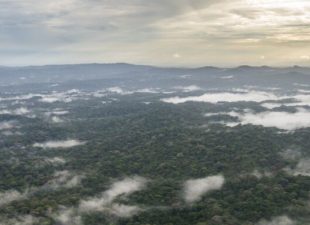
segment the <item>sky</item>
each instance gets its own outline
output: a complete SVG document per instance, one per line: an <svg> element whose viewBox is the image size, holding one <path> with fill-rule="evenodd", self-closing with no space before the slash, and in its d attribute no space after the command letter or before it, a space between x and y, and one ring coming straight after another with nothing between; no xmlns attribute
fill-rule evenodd
<svg viewBox="0 0 310 225"><path fill-rule="evenodd" d="M252 65L289 66L293 65L310 66L310 0L46 0L42 1L34 0L0 0L0 65L16 66L29 65L89 63L107 63L122 62L162 66L180 66L185 67L214 66L229 67L241 65Z"/></svg>

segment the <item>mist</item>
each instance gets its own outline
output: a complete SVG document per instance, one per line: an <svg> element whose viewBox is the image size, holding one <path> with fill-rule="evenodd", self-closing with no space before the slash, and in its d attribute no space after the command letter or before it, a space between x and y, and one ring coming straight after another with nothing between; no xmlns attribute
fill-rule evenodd
<svg viewBox="0 0 310 225"><path fill-rule="evenodd" d="M50 148L70 148L78 146L83 145L86 143L78 140L72 139L68 139L70 140L56 141L49 141L42 143L36 143L32 145L35 147L47 149Z"/></svg>
<svg viewBox="0 0 310 225"><path fill-rule="evenodd" d="M198 179L192 179L185 182L184 187L184 200L188 203L193 203L199 201L206 193L217 190L220 190L224 184L225 180L225 179L222 175L218 175L216 176L212 176L204 178Z"/></svg>

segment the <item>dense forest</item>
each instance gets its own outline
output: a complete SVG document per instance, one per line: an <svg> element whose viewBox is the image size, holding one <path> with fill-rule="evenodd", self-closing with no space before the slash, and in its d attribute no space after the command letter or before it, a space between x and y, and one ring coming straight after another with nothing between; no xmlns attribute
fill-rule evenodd
<svg viewBox="0 0 310 225"><path fill-rule="evenodd" d="M293 105L292 97L256 101L249 99L245 90L230 90L229 99L241 95L249 100L198 101L190 99L174 105L172 101L177 95L180 99L205 94L205 90L193 86L185 88L176 87L174 91L158 91L158 89L134 91L125 91L118 87L111 88L107 91L71 90L43 91L29 92L29 86L23 86L25 92L19 93L2 92L0 100L0 225L100 225L257 225L310 225L310 204L309 200L310 182L310 128L304 123L293 129L290 123L287 129L281 127L285 121L273 126L248 122L240 122L250 111L252 116L267 113L306 114L310 107L305 103L302 110ZM224 90L213 93L225 97ZM267 108L266 104L281 104L272 108ZM295 98L300 99L301 93L295 93ZM309 96L304 89L303 97ZM256 95L261 93L256 89ZM262 96L273 97L266 94Z"/></svg>

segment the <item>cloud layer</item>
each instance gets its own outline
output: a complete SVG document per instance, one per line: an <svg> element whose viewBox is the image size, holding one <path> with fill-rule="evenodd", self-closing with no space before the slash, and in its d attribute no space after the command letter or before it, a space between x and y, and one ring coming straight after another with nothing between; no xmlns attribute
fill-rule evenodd
<svg viewBox="0 0 310 225"><path fill-rule="evenodd" d="M308 15L310 4L307 0L262 1L242 0L205 0L164 0L153 1L135 0L117 0L113 1L105 0L48 0L41 3L34 0L21 1L17 0L1 0L0 5L0 22L1 29L0 40L0 60L5 64L37 64L92 62L114 62L119 61L148 64L198 65L213 64L221 65L252 64L262 64L271 62L276 65L285 65L295 63L305 64L309 65L309 25L310 19Z"/></svg>
<svg viewBox="0 0 310 225"><path fill-rule="evenodd" d="M247 113L232 113L229 115L236 116L240 120L240 124L244 125L247 124L258 125L266 127L275 127L280 129L289 130L295 130L297 129L310 127L310 111L299 111L295 113L281 112L271 112L267 111L269 112L255 113L251 112ZM227 124L232 126L237 125L236 123L231 124Z"/></svg>
<svg viewBox="0 0 310 225"><path fill-rule="evenodd" d="M192 203L200 200L204 194L208 193L208 192L221 189L223 185L225 180L223 176L221 175L217 175L219 176L212 176L204 178L198 179L194 179L186 181L184 185L184 200L188 203Z"/></svg>
<svg viewBox="0 0 310 225"><path fill-rule="evenodd" d="M235 102L246 101L261 102L269 100L278 100L281 98L272 93L256 91L248 91L250 92L234 93L230 92L212 93L207 93L200 96L180 97L176 97L166 98L162 99L162 101L167 103L178 104L188 102L206 102L210 103L227 102Z"/></svg>

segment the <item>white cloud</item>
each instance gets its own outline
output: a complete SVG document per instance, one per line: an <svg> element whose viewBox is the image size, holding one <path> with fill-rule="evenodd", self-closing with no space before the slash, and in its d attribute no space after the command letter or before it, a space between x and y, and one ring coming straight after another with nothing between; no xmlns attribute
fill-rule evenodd
<svg viewBox="0 0 310 225"><path fill-rule="evenodd" d="M31 99L35 97L39 97L42 95L38 94L34 94L30 93L30 94L16 96L6 97L0 97L0 101L12 101L27 100Z"/></svg>
<svg viewBox="0 0 310 225"><path fill-rule="evenodd" d="M300 159L302 155L300 151L295 149L286 149L286 150L280 153L280 154L284 159L289 160L296 160Z"/></svg>
<svg viewBox="0 0 310 225"><path fill-rule="evenodd" d="M11 129L15 127L14 123L11 121L7 122L0 122L0 130L7 130Z"/></svg>
<svg viewBox="0 0 310 225"><path fill-rule="evenodd" d="M294 113L284 112L273 112L251 113L234 113L233 117L234 116L238 117L239 121L240 119L240 124L244 125L249 124L256 125L260 125L266 127L275 127L280 129L289 130L295 130L297 129L310 127L310 111L302 110L299 111ZM226 125L230 125L229 123ZM237 124L232 124L235 125Z"/></svg>
<svg viewBox="0 0 310 225"><path fill-rule="evenodd" d="M262 106L268 109L272 109L277 108L282 106L284 104L278 103L264 103L260 105L262 105Z"/></svg>
<svg viewBox="0 0 310 225"><path fill-rule="evenodd" d="M232 75L228 76L224 76L220 77L222 79L233 79L235 77Z"/></svg>
<svg viewBox="0 0 310 225"><path fill-rule="evenodd" d="M153 93L153 94L157 93L161 93L161 91L159 89L155 88L150 88L138 89L129 91L122 89L124 88L118 87L111 87L106 89L107 92L114 93L122 95L130 95L136 93ZM96 94L100 97L104 96L106 95L98 94L100 95Z"/></svg>
<svg viewBox="0 0 310 225"><path fill-rule="evenodd" d="M0 114L4 114L17 115L25 115L31 112L27 109L28 108L22 107L17 109L11 110L0 110Z"/></svg>
<svg viewBox="0 0 310 225"><path fill-rule="evenodd" d="M40 97L41 97L39 101L42 102L47 103L51 103L60 102L69 103L75 100L77 100L83 97L84 93L76 89L72 89L64 92L53 92L49 94L44 94L46 95L41 94Z"/></svg>
<svg viewBox="0 0 310 225"><path fill-rule="evenodd" d="M310 87L310 85L309 84L295 83L292 85L302 87Z"/></svg>
<svg viewBox="0 0 310 225"><path fill-rule="evenodd" d="M46 158L45 161L52 164L57 165L65 164L66 162L66 160L64 158L60 157L55 157L51 158Z"/></svg>
<svg viewBox="0 0 310 225"><path fill-rule="evenodd" d="M310 176L310 159L308 158L303 158L305 159L300 159L296 167L293 169L286 168L285 170L289 173L295 176L301 175L304 176Z"/></svg>
<svg viewBox="0 0 310 225"><path fill-rule="evenodd" d="M310 94L310 90L300 89L299 88L298 92L306 94Z"/></svg>
<svg viewBox="0 0 310 225"><path fill-rule="evenodd" d="M277 217L270 221L264 220L260 221L257 225L295 225L296 223L288 217L286 216L279 216L281 217Z"/></svg>
<svg viewBox="0 0 310 225"><path fill-rule="evenodd" d="M37 223L38 223L39 220L36 218L30 215L24 215L26 216L21 216L14 218L16 219L11 219L5 220L0 222L0 225L33 225Z"/></svg>
<svg viewBox="0 0 310 225"><path fill-rule="evenodd" d="M52 179L46 183L43 187L44 188L50 188L54 189L65 188L71 188L79 185L80 184L83 177L82 175L77 175L69 171L65 170L63 171L59 171L54 174Z"/></svg>
<svg viewBox="0 0 310 225"><path fill-rule="evenodd" d="M79 207L79 211L83 212L96 211L100 211L109 213L121 217L128 217L140 211L140 208L137 206L130 206L119 204L113 203L117 198L121 196L125 197L144 188L146 185L147 180L141 177L136 176L131 178L126 178L120 181L113 183L110 189L109 189L103 193L99 197L95 197L84 200L81 201Z"/></svg>
<svg viewBox="0 0 310 225"><path fill-rule="evenodd" d="M175 89L180 90L182 90L184 92L190 92L202 90L199 86L195 85L191 85L189 86L181 86L175 87Z"/></svg>
<svg viewBox="0 0 310 225"><path fill-rule="evenodd" d="M225 92L221 93L207 93L203 95L199 96L181 97L176 97L166 98L162 99L162 101L167 103L178 104L188 102L207 102L211 103L226 102L235 102L246 101L261 102L271 100L278 100L282 99L278 96L272 93L256 91L248 91L250 92L238 93Z"/></svg>
<svg viewBox="0 0 310 225"><path fill-rule="evenodd" d="M9 190L11 191L1 192L0 193L0 207L4 205L8 204L14 201L21 200L27 197L28 193L28 191L21 193L15 190Z"/></svg>
<svg viewBox="0 0 310 225"><path fill-rule="evenodd" d="M55 116L53 116L52 118L51 116L51 121L54 123L62 123L65 121L59 117Z"/></svg>
<svg viewBox="0 0 310 225"><path fill-rule="evenodd" d="M82 225L82 221L81 217L75 209L71 208L62 208L57 214L53 215L53 217L57 223L57 224L64 225Z"/></svg>
<svg viewBox="0 0 310 225"><path fill-rule="evenodd" d="M118 87L111 87L106 90L109 92L123 95L129 94L133 94L130 92L124 91L122 88Z"/></svg>
<svg viewBox="0 0 310 225"><path fill-rule="evenodd" d="M55 141L49 141L42 143L37 143L33 144L34 147L45 148L70 148L82 145L86 144L84 143L86 142L82 142L78 140L70 139L72 140Z"/></svg>
<svg viewBox="0 0 310 225"><path fill-rule="evenodd" d="M110 208L108 209L109 213L118 217L122 217L125 218L130 217L140 212L141 210L142 209L137 206L131 206L120 204L114 203L116 204L112 204Z"/></svg>
<svg viewBox="0 0 310 225"><path fill-rule="evenodd" d="M48 116L55 115L60 116L69 114L69 111L57 109L58 110L51 111L53 112L47 112L46 115Z"/></svg>
<svg viewBox="0 0 310 225"><path fill-rule="evenodd" d="M223 185L225 180L223 176L221 175L217 175L219 176L212 176L204 178L198 179L194 179L186 181L184 185L184 198L186 202L191 203L198 201L202 198L203 195L211 191L217 190L221 189Z"/></svg>
<svg viewBox="0 0 310 225"><path fill-rule="evenodd" d="M252 175L259 179L261 179L263 177L271 177L272 175L272 173L271 172L263 171L255 170L250 174Z"/></svg>

